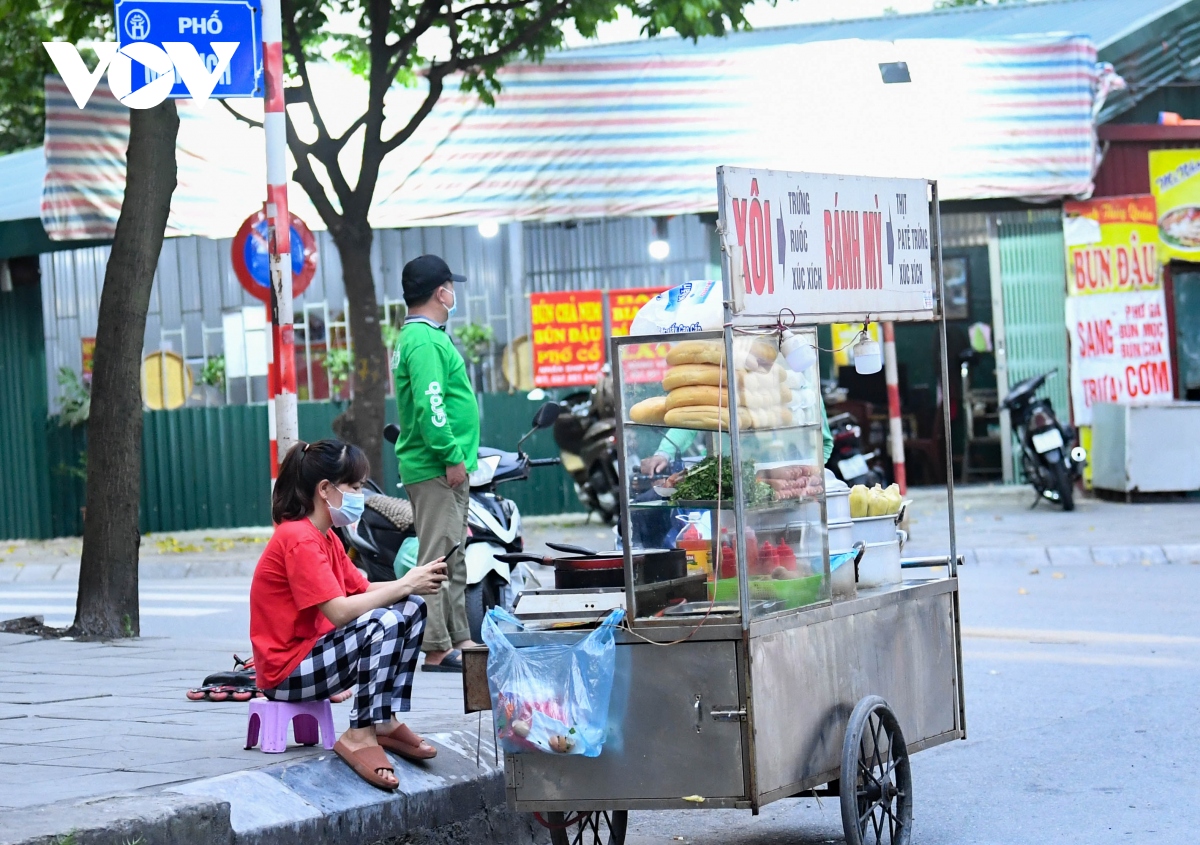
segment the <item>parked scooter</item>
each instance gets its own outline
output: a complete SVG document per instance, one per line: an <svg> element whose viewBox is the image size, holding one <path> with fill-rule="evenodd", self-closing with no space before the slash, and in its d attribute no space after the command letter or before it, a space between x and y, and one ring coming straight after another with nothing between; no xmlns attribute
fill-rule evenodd
<svg viewBox="0 0 1200 845"><path fill-rule="evenodd" d="M1033 504L1043 498L1056 502L1066 511L1074 510L1074 484L1081 478L1087 455L1081 446L1067 447L1076 441L1076 431L1072 426L1058 422L1049 398L1034 396L1049 377L1057 373L1057 369L1020 382L1009 391L1000 408L1008 411L1022 449L1022 465L1026 478L1034 487L1039 497Z"/></svg>
<svg viewBox="0 0 1200 845"><path fill-rule="evenodd" d="M886 485L886 478L881 467L872 468L869 462L876 460L877 452L862 454L861 449L861 429L853 415L845 413L835 415L828 420L833 440L833 450L825 466L840 479L849 485L865 485L870 487L876 484Z"/></svg>
<svg viewBox="0 0 1200 845"><path fill-rule="evenodd" d="M604 372L593 389L570 394L561 403L566 412L555 421L553 435L560 450L563 468L571 475L578 499L589 514L597 513L605 524L612 524L619 510L619 483L615 413L611 396L612 381L610 372Z"/></svg>
<svg viewBox="0 0 1200 845"><path fill-rule="evenodd" d="M533 426L518 442L516 453L481 446L478 452L478 468L469 477L468 534L464 551L467 570L466 606L472 639L479 642L484 615L491 607L500 606L511 609L517 595L525 588L526 570L495 559L495 554L522 552L521 519L517 505L496 492L497 485L504 482L527 480L530 467L560 464L560 458L531 459L519 450L523 442L537 430L551 427L563 409L558 403L550 402L542 406L534 417ZM366 505L363 518L354 526L337 530L348 550L353 549L354 560L371 581L395 580L394 562L403 540L416 535L412 523L412 509L409 500L384 495L377 485L369 481L366 486ZM388 425L384 431L385 440L394 444L401 433L396 425Z"/></svg>

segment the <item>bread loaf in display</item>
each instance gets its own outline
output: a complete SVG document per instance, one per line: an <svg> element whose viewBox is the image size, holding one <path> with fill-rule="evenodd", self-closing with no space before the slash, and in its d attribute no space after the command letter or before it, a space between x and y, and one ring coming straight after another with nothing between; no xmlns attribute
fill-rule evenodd
<svg viewBox="0 0 1200 845"><path fill-rule="evenodd" d="M660 425L664 424L664 415L667 409L667 396L655 396L637 403L630 408L629 416L632 421L638 423Z"/></svg>

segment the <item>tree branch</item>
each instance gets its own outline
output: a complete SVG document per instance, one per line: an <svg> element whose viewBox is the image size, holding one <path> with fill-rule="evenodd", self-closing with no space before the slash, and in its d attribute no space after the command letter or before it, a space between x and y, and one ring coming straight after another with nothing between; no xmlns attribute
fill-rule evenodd
<svg viewBox="0 0 1200 845"><path fill-rule="evenodd" d="M249 126L255 128L262 128L264 123L254 120L239 113L232 108L225 99L217 100L224 109L240 121Z"/></svg>
<svg viewBox="0 0 1200 845"><path fill-rule="evenodd" d="M296 164L293 178L305 191L328 228L332 232L341 228L342 216L328 198L325 188L320 182L316 175L309 157L310 148L298 136L289 115L286 120L287 142Z"/></svg>
<svg viewBox="0 0 1200 845"><path fill-rule="evenodd" d="M381 154L386 155L408 140L431 111L444 90L444 77L460 70L478 68L503 58L533 42L567 7L567 2L560 2L549 7L534 21L524 27L521 35L501 48L465 61L461 58L460 47L457 40L455 25L450 27L454 58L449 62L431 67L428 76L430 91L422 105L405 126L383 144Z"/></svg>
<svg viewBox="0 0 1200 845"><path fill-rule="evenodd" d="M444 4L439 0L425 0L415 19L412 27L395 44L388 47L388 53L390 57L394 57L395 61L389 63L390 79L394 79L399 67L407 63L408 55L414 47L419 37L429 29L439 14Z"/></svg>
<svg viewBox="0 0 1200 845"><path fill-rule="evenodd" d="M450 71L440 73L431 72L429 76L429 92L419 109L415 112L406 125L382 145L382 155L385 156L409 139L416 130L433 109L444 90L444 78Z"/></svg>
<svg viewBox="0 0 1200 845"><path fill-rule="evenodd" d="M331 138L315 100L307 67L307 62L291 2L285 5L283 18L287 29L290 53L295 62L302 85L288 90L299 96L308 107L318 136L315 143L305 144L296 136L297 145L302 145L304 158L311 154L324 166L340 203L345 207L352 191L341 169L338 157L350 133L335 141ZM289 117L288 121L289 147L295 130ZM298 163L302 156L299 152L293 151Z"/></svg>

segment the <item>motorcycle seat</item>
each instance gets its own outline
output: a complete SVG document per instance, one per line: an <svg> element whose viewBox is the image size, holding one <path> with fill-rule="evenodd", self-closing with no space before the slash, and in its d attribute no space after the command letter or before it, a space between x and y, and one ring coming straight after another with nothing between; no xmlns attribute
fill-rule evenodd
<svg viewBox="0 0 1200 845"><path fill-rule="evenodd" d="M365 508L375 512L395 529L401 531L406 531L413 525L413 512L411 504L408 500L378 494L367 498Z"/></svg>

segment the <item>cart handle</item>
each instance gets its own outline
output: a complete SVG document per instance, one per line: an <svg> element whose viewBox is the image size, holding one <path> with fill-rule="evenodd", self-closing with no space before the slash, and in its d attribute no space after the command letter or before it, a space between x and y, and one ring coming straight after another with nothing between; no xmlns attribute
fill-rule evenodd
<svg viewBox="0 0 1200 845"><path fill-rule="evenodd" d="M941 556L928 556L901 559L901 569L907 569L941 567L949 567L951 559L949 555L943 555ZM964 555L959 555L957 559L958 566L964 566Z"/></svg>

